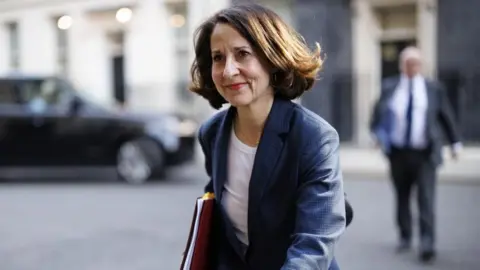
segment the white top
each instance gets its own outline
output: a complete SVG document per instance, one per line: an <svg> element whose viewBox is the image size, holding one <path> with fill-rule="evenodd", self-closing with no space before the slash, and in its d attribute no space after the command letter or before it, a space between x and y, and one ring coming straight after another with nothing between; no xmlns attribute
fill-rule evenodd
<svg viewBox="0 0 480 270"><path fill-rule="evenodd" d="M418 75L412 78L413 82L413 105L411 143L411 147L419 149L423 149L427 147L428 143L426 131L426 123L428 104L427 89L425 80L422 76ZM405 135L407 126L406 115L407 111L409 94L408 83L408 78L402 75L400 81L390 102L390 107L394 113L394 123L391 138L394 145L400 147L405 144Z"/></svg>
<svg viewBox="0 0 480 270"><path fill-rule="evenodd" d="M254 161L257 148L246 145L239 140L232 129L229 145L228 154L227 180L224 186L224 190L222 196L222 204L236 231L237 238L244 244L248 246L248 201L249 187Z"/></svg>

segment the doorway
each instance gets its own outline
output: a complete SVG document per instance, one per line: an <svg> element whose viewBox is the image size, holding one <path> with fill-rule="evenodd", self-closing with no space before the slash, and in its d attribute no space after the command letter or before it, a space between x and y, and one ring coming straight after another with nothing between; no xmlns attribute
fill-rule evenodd
<svg viewBox="0 0 480 270"><path fill-rule="evenodd" d="M126 101L125 89L124 66L124 56L122 55L115 55L117 56L113 56L112 60L113 80L114 96L116 103L120 105L120 106L124 106Z"/></svg>
<svg viewBox="0 0 480 270"><path fill-rule="evenodd" d="M396 40L394 41L385 41L381 42L381 76L382 80L385 78L397 75L400 73L399 66L399 55L403 49L409 46L415 46L416 44L415 40Z"/></svg>
<svg viewBox="0 0 480 270"><path fill-rule="evenodd" d="M109 33L109 39L111 47L111 56L110 58L112 86L113 87L112 92L115 103L121 107L124 107L127 101L126 89L125 84L124 42L124 31L117 31Z"/></svg>

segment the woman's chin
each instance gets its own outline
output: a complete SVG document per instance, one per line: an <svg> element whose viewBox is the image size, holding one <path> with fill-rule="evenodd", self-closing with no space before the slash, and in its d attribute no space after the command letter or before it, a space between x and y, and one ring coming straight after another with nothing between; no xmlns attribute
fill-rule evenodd
<svg viewBox="0 0 480 270"><path fill-rule="evenodd" d="M238 95L239 96L235 96L228 99L228 101L232 106L236 107L240 107L249 105L252 101L253 100L249 97Z"/></svg>

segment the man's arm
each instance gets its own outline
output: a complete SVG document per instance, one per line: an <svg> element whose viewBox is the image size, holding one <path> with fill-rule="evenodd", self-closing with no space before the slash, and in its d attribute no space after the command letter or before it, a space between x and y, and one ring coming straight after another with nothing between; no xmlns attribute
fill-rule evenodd
<svg viewBox="0 0 480 270"><path fill-rule="evenodd" d="M372 113L370 118L369 127L371 133L373 134L376 132L374 132L377 126L378 127L380 120L380 103L381 97L379 97L375 102L373 108Z"/></svg>
<svg viewBox="0 0 480 270"><path fill-rule="evenodd" d="M439 108L437 116L440 123L455 154L461 147L461 142L459 133L454 121L454 115L447 95L445 90L441 84L438 84L437 90L438 92Z"/></svg>
<svg viewBox="0 0 480 270"><path fill-rule="evenodd" d="M379 95L374 104L369 124L370 131L375 137L379 127L380 129L383 124L386 124L381 121L385 120L381 117L385 117L381 114L383 113L381 107L387 97L388 88L389 89L393 87L397 84L396 80L395 80L391 78L387 78L382 81L380 94Z"/></svg>
<svg viewBox="0 0 480 270"><path fill-rule="evenodd" d="M305 147L300 161L301 167L296 206L297 211L295 228L291 245L287 252L287 258L281 270L296 270L300 269L321 270L327 270L334 257L334 247L340 236L344 231L346 224L345 201L342 178L339 162L339 138L337 132L331 127L329 130L317 136Z"/></svg>
<svg viewBox="0 0 480 270"><path fill-rule="evenodd" d="M388 135L389 133L389 127L391 119L387 118L390 116L384 114L381 108L382 104L385 102L386 96L386 92L385 87L386 81L382 81L382 89L380 95L374 105L373 110L370 121L370 131L371 135L375 141L377 147L380 147L383 153L387 155L389 154L390 150Z"/></svg>

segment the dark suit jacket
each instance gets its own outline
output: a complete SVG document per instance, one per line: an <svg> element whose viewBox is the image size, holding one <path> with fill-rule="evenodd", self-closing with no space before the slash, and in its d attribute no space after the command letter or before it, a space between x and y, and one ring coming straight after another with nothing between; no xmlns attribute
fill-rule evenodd
<svg viewBox="0 0 480 270"><path fill-rule="evenodd" d="M345 202L342 178L339 165L339 138L337 132L325 121L315 114L292 102L276 98L267 120L261 140L257 150L249 190L248 217L248 234L250 244L245 254L235 234L231 222L221 204L223 187L227 177L227 154L232 123L236 109L232 107L218 113L200 127L199 138L206 160L206 170L211 179L205 190L216 194L219 217L217 269L260 269L264 270L275 269L310 269L338 269L334 256L335 244L345 228Z"/></svg>
<svg viewBox="0 0 480 270"><path fill-rule="evenodd" d="M441 149L443 145L442 140L442 134L446 134L448 141L452 144L460 141L460 137L454 123L454 118L452 110L445 91L441 84L425 79L428 100L427 119L426 123L427 135L431 148L431 153L430 158L434 165L440 165L442 161ZM370 123L370 128L372 132L376 136L382 147L386 155L388 155L391 144L389 140L389 136L393 123L393 113L389 106L392 97L400 80L399 76L388 78L382 82L382 88L380 97L375 105Z"/></svg>

